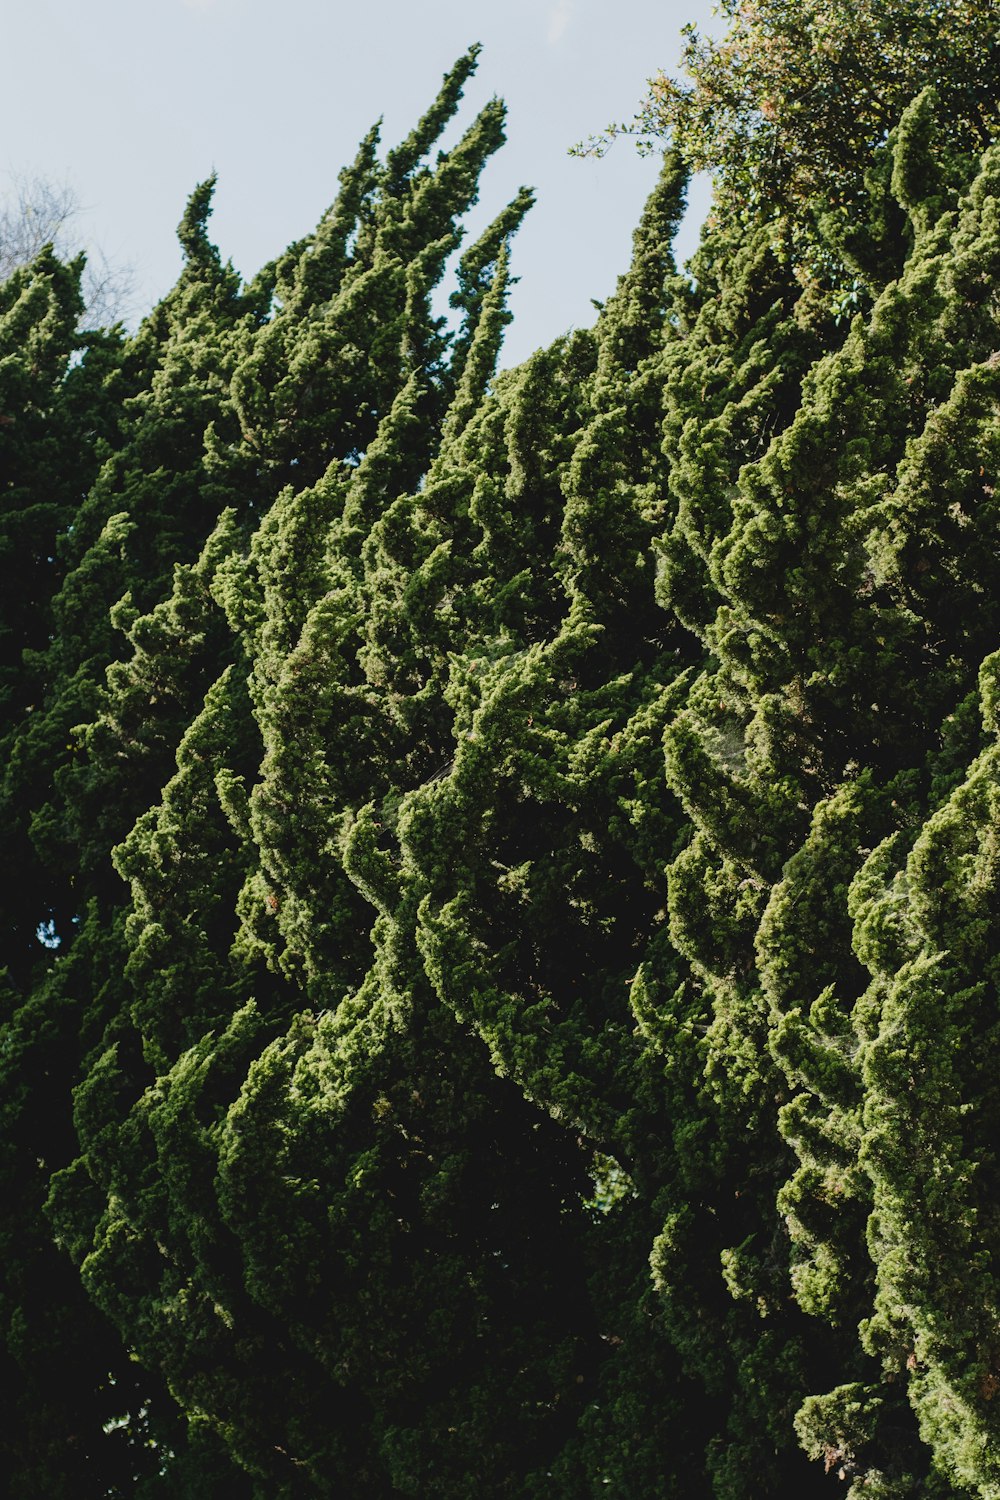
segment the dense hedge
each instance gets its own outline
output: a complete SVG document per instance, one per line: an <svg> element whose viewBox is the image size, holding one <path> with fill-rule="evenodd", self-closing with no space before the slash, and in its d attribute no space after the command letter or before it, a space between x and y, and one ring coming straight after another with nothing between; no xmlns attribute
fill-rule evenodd
<svg viewBox="0 0 1000 1500"><path fill-rule="evenodd" d="M411 136L381 161L370 134L317 231L244 286L207 239L211 183L196 190L179 230L186 263L177 286L134 333L78 334L80 268L43 255L0 288L0 690L4 707L0 828L6 872L0 1155L8 1493L22 1497L608 1496L642 1500L1000 1497L1000 1009L1000 548L1000 147L969 145L929 89L870 152L850 244L816 197L738 214L721 204L685 273L671 260L687 169L669 152L624 276L595 323L497 376L511 236L531 201L524 190L456 263L460 221L503 134L503 106L488 104L454 149L425 164L476 60L473 48ZM451 332L429 301L444 275L453 287Z"/></svg>

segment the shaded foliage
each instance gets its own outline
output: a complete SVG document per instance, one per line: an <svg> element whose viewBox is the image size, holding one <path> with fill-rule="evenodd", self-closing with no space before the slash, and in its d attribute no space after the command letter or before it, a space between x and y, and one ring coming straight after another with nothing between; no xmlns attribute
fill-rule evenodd
<svg viewBox="0 0 1000 1500"><path fill-rule="evenodd" d="M4 1426L5 1460L21 1495L469 1496L929 1499L999 1494L996 1271L998 652L996 516L1000 156L975 90L987 64L973 16L931 91L918 49L878 118L843 141L831 116L822 159L859 234L850 246L806 163L817 146L806 128L736 214L732 172L687 271L672 260L689 164L670 151L617 287L594 324L498 375L512 236L531 199L524 189L457 261L462 219L504 125L496 100L432 166L425 158L457 107L477 49L458 62L423 121L383 162L369 134L316 232L243 287L207 237L211 183L196 190L179 230L186 261L179 284L130 339L95 337L73 363L78 270L45 255L0 292L17 429L5 454L13 588L4 622L4 832L19 879L7 912L3 1026L4 1338L22 1400ZM793 52L820 89L834 76L781 6L753 7L701 66L743 99ZM764 160L767 113L702 122L723 160ZM828 5L831 56L900 20L899 7L862 7L853 41ZM450 325L429 301L448 264L455 266ZM746 59L741 28L769 26L776 49ZM850 255L864 283L851 320L842 295ZM861 184L879 213L855 214Z"/></svg>

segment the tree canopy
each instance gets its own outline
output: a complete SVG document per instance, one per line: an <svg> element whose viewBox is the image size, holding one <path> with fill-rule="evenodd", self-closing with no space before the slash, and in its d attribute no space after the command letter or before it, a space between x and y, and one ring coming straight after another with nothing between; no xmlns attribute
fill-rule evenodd
<svg viewBox="0 0 1000 1500"><path fill-rule="evenodd" d="M694 47L694 93L660 93L672 138L624 273L594 323L498 374L515 232L532 200L523 188L468 248L461 225L504 130L503 104L489 102L450 150L434 152L477 59L470 49L408 138L384 155L370 132L315 231L245 284L210 241L211 180L195 189L180 224L180 281L134 332L79 332L81 266L44 249L0 286L0 825L8 872L1 1001L3 1474L23 1500L532 1496L634 1500L973 1500L1000 1495L998 1252L1000 679L997 59L981 7L873 0L864 6L732 4L728 39ZM686 269L672 258L690 170L708 161L720 170L716 208Z"/></svg>

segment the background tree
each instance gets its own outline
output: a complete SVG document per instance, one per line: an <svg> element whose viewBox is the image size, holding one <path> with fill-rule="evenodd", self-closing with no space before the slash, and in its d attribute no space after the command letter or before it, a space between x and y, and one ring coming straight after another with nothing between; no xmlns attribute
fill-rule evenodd
<svg viewBox="0 0 1000 1500"><path fill-rule="evenodd" d="M64 260L81 249L73 226L81 211L79 199L71 187L41 177L15 174L10 177L8 190L0 203L0 282L7 280L18 270L31 264L48 244ZM130 267L112 264L99 248L91 247L87 253L82 280L83 306L80 316L89 328L97 328L124 320L130 311L134 288L134 276Z"/></svg>

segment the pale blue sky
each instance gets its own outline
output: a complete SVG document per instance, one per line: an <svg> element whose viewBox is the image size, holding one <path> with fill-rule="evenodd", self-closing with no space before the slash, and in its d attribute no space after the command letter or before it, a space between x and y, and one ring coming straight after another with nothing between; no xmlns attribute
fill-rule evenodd
<svg viewBox="0 0 1000 1500"><path fill-rule="evenodd" d="M508 143L489 167L471 231L494 213L522 182L536 187L538 201L514 244L514 310L503 362L517 361L564 330L592 322L591 298L605 298L627 264L631 233L656 171L656 160L639 158L630 142L621 140L603 161L570 159L570 144L634 113L651 72L676 69L683 22L712 25L709 0L357 0L282 0L12 0L4 8L5 80L0 96L0 168L70 184L87 209L80 226L113 259L135 267L139 312L172 284L180 262L173 231L191 187L215 168L219 175L213 231L222 251L246 275L313 226L335 193L337 174L374 118L384 115L383 143L394 144L435 94L442 73L473 40L484 43L479 68L465 95L460 126L494 93L509 107ZM693 198L683 249L688 254L706 201L703 187Z"/></svg>

